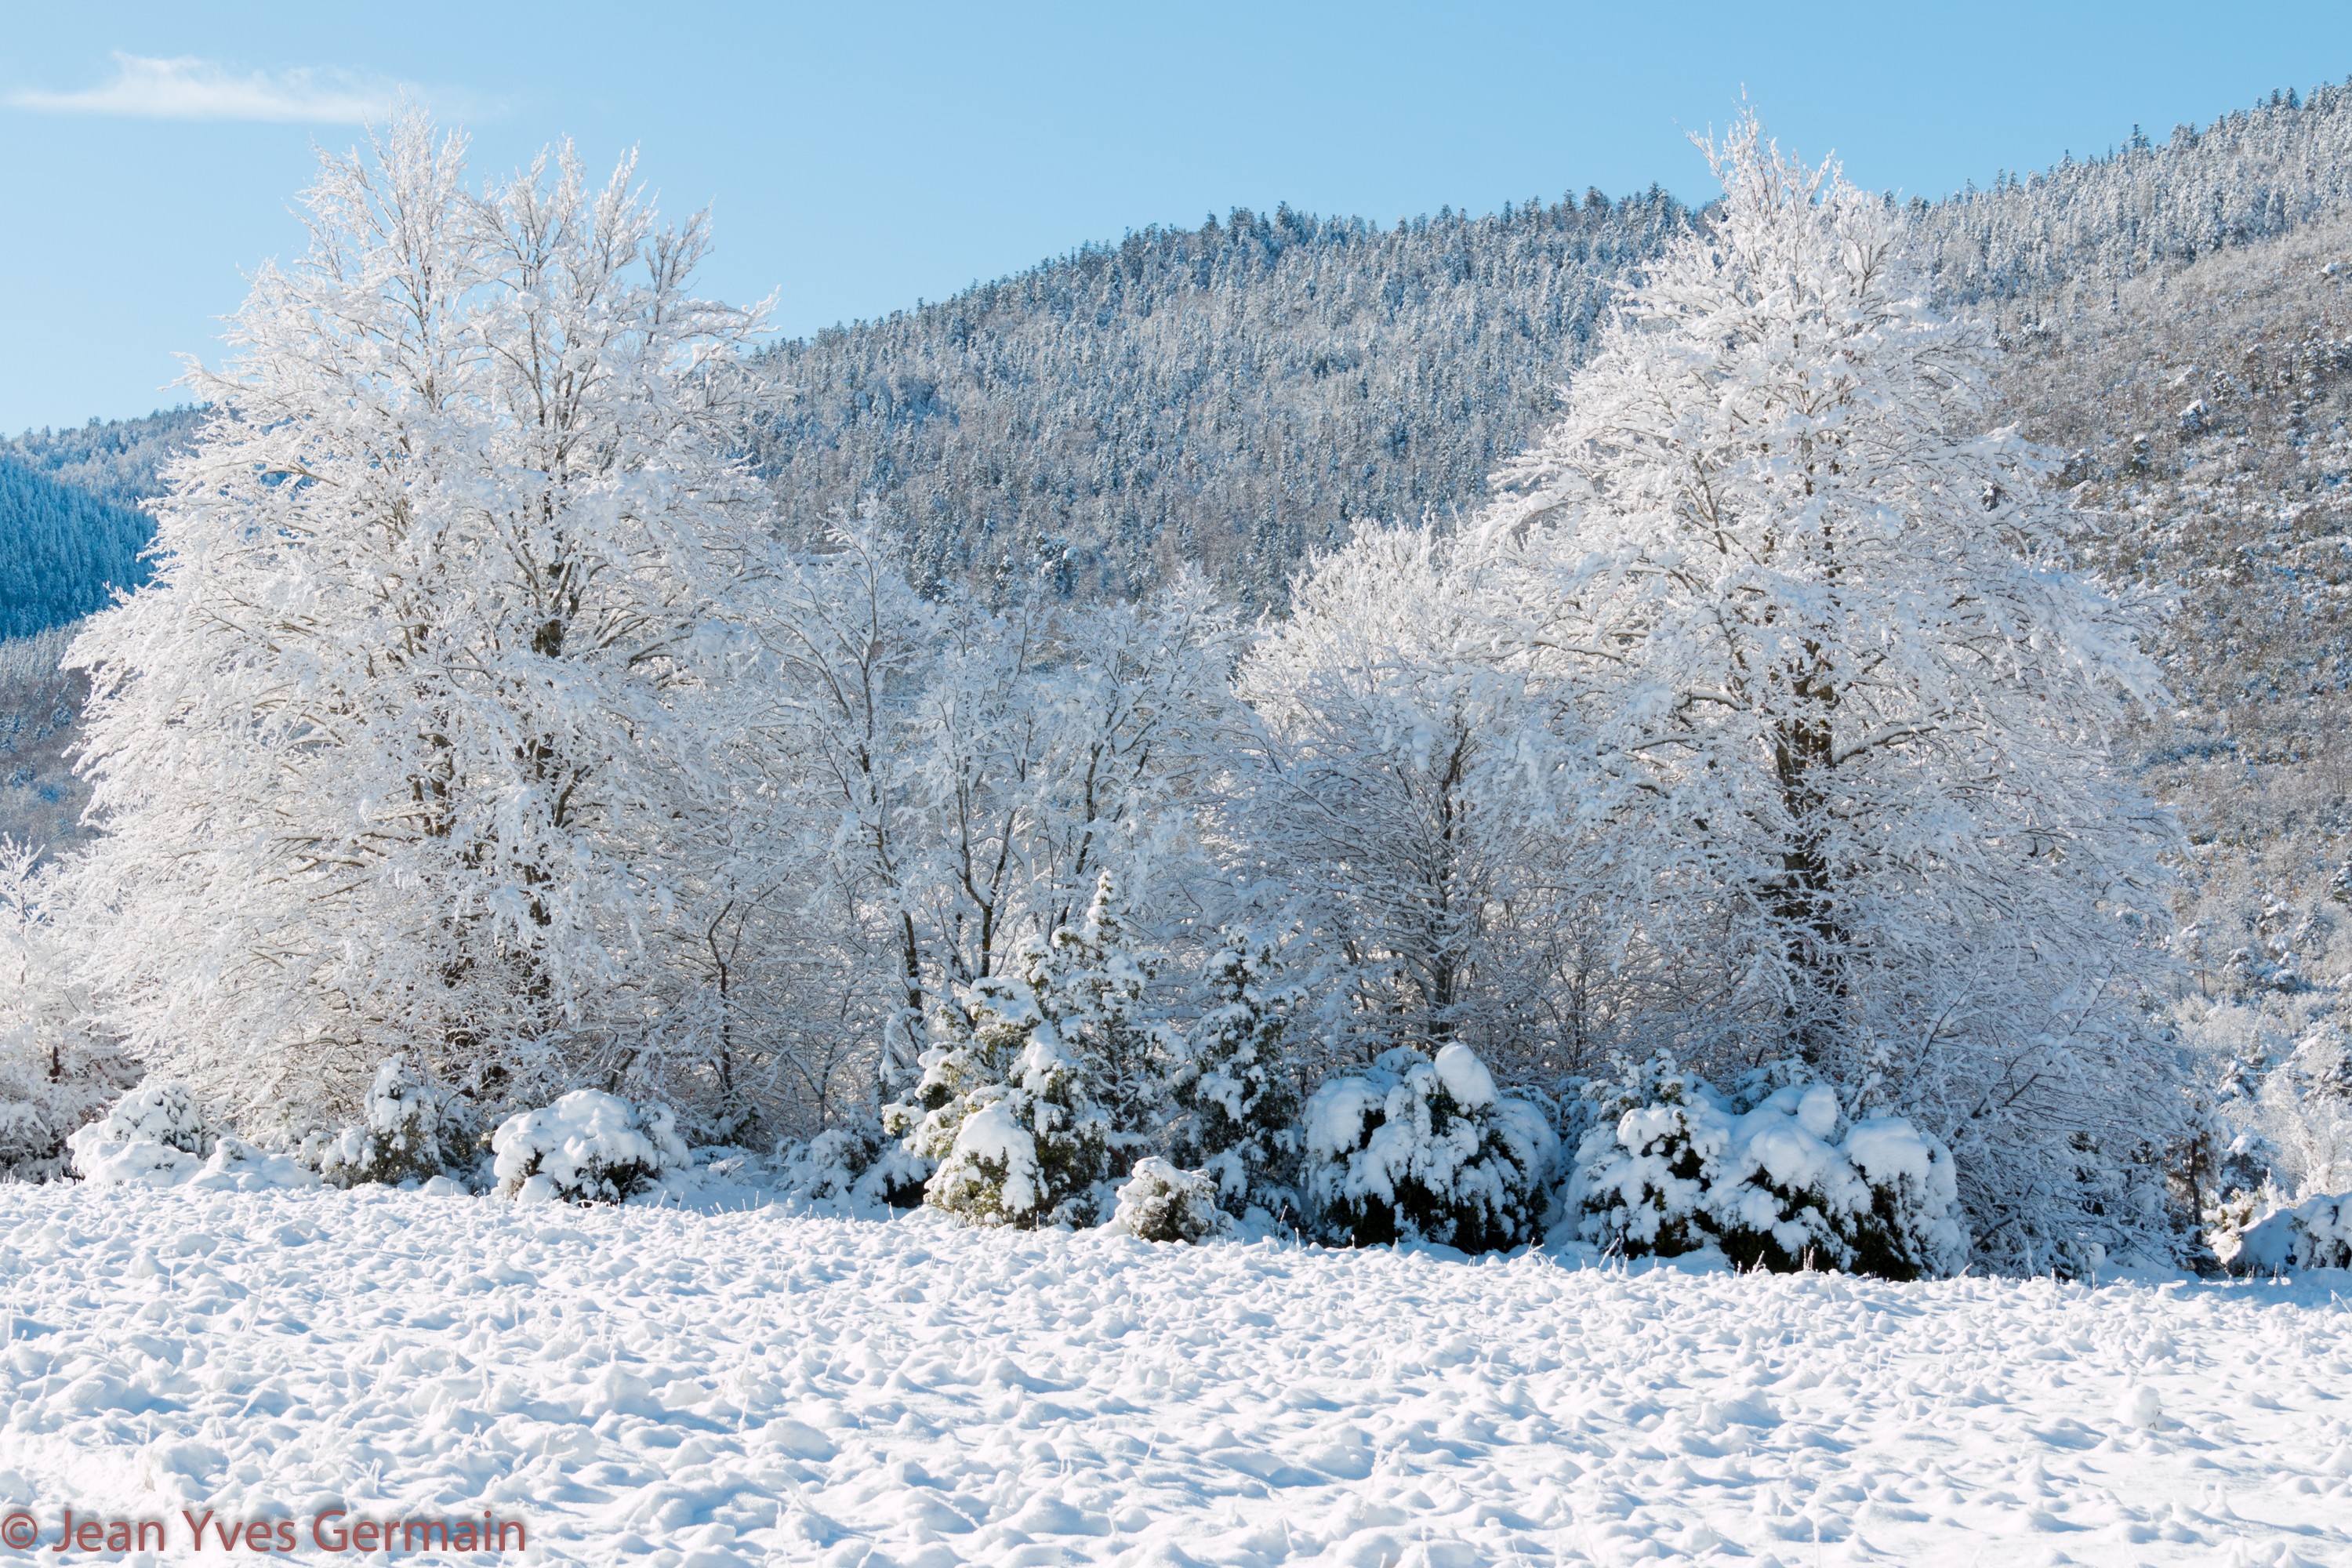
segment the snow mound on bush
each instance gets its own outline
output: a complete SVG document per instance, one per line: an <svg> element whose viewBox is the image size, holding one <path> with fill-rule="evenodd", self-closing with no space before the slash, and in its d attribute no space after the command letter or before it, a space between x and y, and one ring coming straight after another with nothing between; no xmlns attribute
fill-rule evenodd
<svg viewBox="0 0 2352 1568"><path fill-rule="evenodd" d="M83 1179L100 1185L173 1186L194 1176L203 1166L209 1135L186 1084L151 1076L133 1089L103 1117L75 1131L67 1140L73 1171Z"/></svg>
<svg viewBox="0 0 2352 1568"><path fill-rule="evenodd" d="M691 1164L689 1153L677 1132L671 1108L658 1103L639 1106L604 1091L583 1089L565 1094L551 1106L511 1116L493 1133L494 1172L499 1194L523 1202L617 1203L656 1186L666 1175L685 1171Z"/></svg>
<svg viewBox="0 0 2352 1568"><path fill-rule="evenodd" d="M1419 1239L1472 1251L1506 1249L1534 1238L1544 1205L1541 1189L1557 1158L1558 1138L1537 1105L1496 1090L1490 1073L1468 1047L1456 1044L1443 1048L1434 1061L1403 1047L1382 1055L1366 1073L1333 1078L1316 1091L1306 1110L1305 1194L1322 1234L1333 1241L1358 1246Z"/></svg>
<svg viewBox="0 0 2352 1568"><path fill-rule="evenodd" d="M984 1099L960 1122L953 1141L934 1178L933 1186L941 1207L986 1218L1028 1215L1039 1206L1037 1140L1019 1114L1030 1105L1015 1089L1003 1089L993 1099Z"/></svg>
<svg viewBox="0 0 2352 1568"><path fill-rule="evenodd" d="M187 1173L185 1184L195 1189L240 1192L320 1185L320 1175L289 1155L271 1152L232 1136L223 1135L216 1140L211 1153L199 1168Z"/></svg>
<svg viewBox="0 0 2352 1568"><path fill-rule="evenodd" d="M345 1187L366 1184L397 1185L466 1172L479 1127L468 1106L429 1077L412 1068L404 1058L395 1056L381 1064L364 1104L362 1124L345 1129L320 1151L319 1169L328 1182Z"/></svg>
<svg viewBox="0 0 2352 1568"><path fill-rule="evenodd" d="M1218 1207L1218 1184L1205 1172L1187 1172L1159 1157L1139 1159L1128 1181L1119 1188L1114 1218L1103 1228L1108 1233L1129 1235L1146 1241L1196 1244L1232 1233L1234 1222Z"/></svg>
<svg viewBox="0 0 2352 1568"><path fill-rule="evenodd" d="M2294 1205L2276 1207L2233 1237L2224 1237L2218 1248L2224 1266L2236 1274L2274 1274L2309 1268L2352 1268L2352 1193L2312 1196Z"/></svg>
<svg viewBox="0 0 2352 1568"><path fill-rule="evenodd" d="M1738 1264L1787 1270L1814 1265L1905 1279L1948 1274L1959 1268L1966 1255L1952 1157L1943 1145L1904 1117L1878 1116L1853 1123L1838 1138L1844 1115L1834 1089L1821 1083L1784 1084L1743 1113L1710 1085L1683 1075L1662 1060L1629 1074L1620 1114L1587 1133L1579 1148L1566 1204L1580 1238L1633 1255L1717 1251Z"/></svg>
<svg viewBox="0 0 2352 1568"><path fill-rule="evenodd" d="M84 1180L97 1186L188 1186L207 1190L244 1192L318 1185L319 1176L293 1158L208 1130L185 1084L150 1077L136 1087L104 1117L78 1130L68 1141L74 1169Z"/></svg>
<svg viewBox="0 0 2352 1568"><path fill-rule="evenodd" d="M933 1166L875 1122L827 1130L806 1141L780 1143L775 1158L780 1193L814 1207L860 1217L887 1218L893 1211L919 1206Z"/></svg>
<svg viewBox="0 0 2352 1568"><path fill-rule="evenodd" d="M1439 1049L1432 1064L1439 1080L1463 1109L1475 1111L1494 1104L1498 1092L1489 1070L1470 1048L1456 1042Z"/></svg>

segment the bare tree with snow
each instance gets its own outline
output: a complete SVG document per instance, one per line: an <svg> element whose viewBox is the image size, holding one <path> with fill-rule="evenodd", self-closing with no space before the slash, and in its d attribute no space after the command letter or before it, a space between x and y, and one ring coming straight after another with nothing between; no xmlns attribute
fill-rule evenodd
<svg viewBox="0 0 2352 1568"><path fill-rule="evenodd" d="M130 1047L250 1115L299 1117L364 1088L378 1061L397 1051L489 1102L629 1079L680 1000L676 974L652 960L656 934L682 920L674 851L682 820L728 809L729 671L745 653L730 596L767 551L764 525L727 447L739 360L761 317L696 298L689 280L708 242L702 218L663 228L623 167L596 185L567 147L477 193L465 184L464 143L410 114L381 136L372 158L324 156L306 202L310 247L291 268L264 267L231 327L229 367L191 373L214 411L159 508L154 582L91 623L71 655L96 682L86 760L105 837L80 872L86 900L112 923L88 966Z"/></svg>
<svg viewBox="0 0 2352 1568"><path fill-rule="evenodd" d="M2035 452L1986 416L1990 337L1934 314L1901 258L1899 218L1885 200L1781 154L1748 116L1709 153L1727 195L1712 228L1672 247L1572 386L1564 419L1503 475L1481 533L1503 643L1524 653L1564 742L1591 759L1576 795L1593 833L1586 869L1612 928L1666 953L1690 953L1701 1031L1678 1044L1717 1063L1793 1055L1871 1104L1915 1114L1954 1144L1981 1246L2026 1268L2091 1244L2134 1247L2164 1230L2143 1161L2171 1121L2175 1088L2139 1017L2162 903L2154 856L2169 828L2111 761L2110 738L2134 701L2158 690L2137 605L2074 570Z"/></svg>

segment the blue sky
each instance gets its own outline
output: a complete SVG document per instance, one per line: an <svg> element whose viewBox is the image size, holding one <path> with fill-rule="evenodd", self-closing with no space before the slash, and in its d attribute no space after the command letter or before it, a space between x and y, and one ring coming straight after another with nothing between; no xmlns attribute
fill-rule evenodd
<svg viewBox="0 0 2352 1568"><path fill-rule="evenodd" d="M636 144L643 175L671 209L712 204L719 245L706 281L730 299L778 295L777 325L793 334L950 293L1094 238L1275 203L1377 218L1657 183L1693 199L1713 194L1684 132L1724 121L1744 88L1781 141L1811 157L1835 150L1860 182L1929 195L2122 141L2352 73L2352 5L759 5L410 1L403 5L0 4L0 431L134 414L177 400L175 353L216 357L217 319L242 298L244 269L300 248L291 207L315 144L349 147L370 109L404 86L474 133L477 170L510 169L544 141L569 133L597 165Z"/></svg>

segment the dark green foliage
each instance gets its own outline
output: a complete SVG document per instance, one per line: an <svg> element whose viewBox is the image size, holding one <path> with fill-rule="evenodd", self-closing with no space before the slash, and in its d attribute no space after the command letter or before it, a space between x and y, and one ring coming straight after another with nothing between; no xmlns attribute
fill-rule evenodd
<svg viewBox="0 0 2352 1568"><path fill-rule="evenodd" d="M1301 1101L1286 1042L1293 995L1271 943L1230 933L1205 963L1202 978L1209 1004L1192 1031L1183 1062L1176 1076L1176 1099L1182 1113L1172 1142L1178 1165L1200 1168L1215 1184L1220 1200L1235 1214L1255 1205L1277 1219L1296 1210L1300 1140L1297 1126Z"/></svg>

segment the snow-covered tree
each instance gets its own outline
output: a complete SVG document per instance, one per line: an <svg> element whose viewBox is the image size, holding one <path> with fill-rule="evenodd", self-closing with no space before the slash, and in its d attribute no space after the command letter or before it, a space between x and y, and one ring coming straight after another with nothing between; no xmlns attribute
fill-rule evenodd
<svg viewBox="0 0 2352 1568"><path fill-rule="evenodd" d="M903 1137L908 1151L936 1164L925 1189L928 1202L974 1224L1019 1226L1091 1225L1099 1217L1103 1184L1113 1173L1112 1121L1095 1099L1090 1066L1070 1048L1046 1016L1026 975L1044 956L1044 943L1031 944L1014 971L974 982L936 1027L942 1039L922 1054L923 1076L911 1100L886 1108L885 1125Z"/></svg>
<svg viewBox="0 0 2352 1568"><path fill-rule="evenodd" d="M1200 1168L1213 1182L1220 1205L1236 1215L1255 1206L1276 1217L1297 1207L1300 1091L1289 1042L1297 988L1286 979L1276 942L1244 931L1229 931L1211 953L1200 977L1207 1004L1193 1025L1173 1082L1181 1114L1171 1144L1178 1165Z"/></svg>
<svg viewBox="0 0 2352 1568"><path fill-rule="evenodd" d="M1093 897L1080 922L1060 928L1044 949L1027 953L1021 973L1059 1038L1087 1062L1112 1126L1116 1163L1123 1170L1153 1141L1171 1110L1171 1088L1182 1041L1150 992L1161 963L1134 921L1131 907L1118 873L1106 868L1097 875Z"/></svg>
<svg viewBox="0 0 2352 1568"><path fill-rule="evenodd" d="M842 518L822 546L779 561L744 591L746 626L762 649L731 746L759 790L739 794L735 811L701 819L692 861L700 923L683 936L681 958L703 973L722 1058L760 1078L740 1087L747 1102L782 1104L786 1135L803 1142L821 1128L856 1125L858 1139L871 1133L880 1089L902 1086L919 1049L922 1024L936 994L936 960L918 922L932 827L919 787L916 709L940 665L940 608L920 599L906 581L902 554L876 518Z"/></svg>
<svg viewBox="0 0 2352 1568"><path fill-rule="evenodd" d="M1204 868L1187 809L1218 760L1218 722L1232 707L1226 683L1238 637L1231 613L1192 577L1135 605L1071 605L1037 595L994 605L952 585L919 596L886 519L839 519L824 547L798 555L756 584L751 620L763 649L760 705L749 721L767 797L726 829L744 848L745 879L773 890L740 919L759 924L772 983L762 1026L826 1123L858 1121L855 1100L911 1091L925 1019L954 1014L958 994L1011 972L1018 947L1063 931L1076 943L1103 871L1142 883L1153 901L1142 949L1184 921L1187 883Z"/></svg>
<svg viewBox="0 0 2352 1568"><path fill-rule="evenodd" d="M728 811L732 595L769 545L730 446L740 355L760 316L696 298L689 279L708 243L700 216L667 229L632 189L629 165L592 184L568 147L476 194L464 184L464 144L410 114L381 136L373 158L325 156L306 201L310 248L292 268L264 267L229 331L230 365L190 376L213 410L159 508L154 581L91 623L71 655L96 683L86 760L105 837L79 874L85 898L111 922L87 965L113 1024L142 1059L187 1075L210 1100L299 1124L358 1098L376 1063L396 1051L487 1103L537 1103L552 1088L634 1082L694 985L654 961L656 935L683 919L675 854L698 818Z"/></svg>
<svg viewBox="0 0 2352 1568"><path fill-rule="evenodd" d="M1198 577L1187 574L1164 592L1128 605L1076 606L1031 599L992 609L962 594L948 594L934 625L940 657L908 718L913 761L908 877L917 893L914 924L933 997L1000 973L1017 943L1079 928L1102 871L1114 871L1126 888L1124 921L1165 905L1201 864L1192 814L1207 780L1224 765L1233 713L1229 675L1242 638L1231 613Z"/></svg>
<svg viewBox="0 0 2352 1568"><path fill-rule="evenodd" d="M1168 1114L1175 1032L1156 1016L1148 993L1154 960L1133 941L1116 876L1104 870L1082 923L1058 929L1050 941L1027 940L1017 948L1010 969L964 987L957 1009L940 1016L913 1101L893 1106L888 1118L915 1152L940 1163L928 1188L930 1202L983 1224L1093 1224L1108 1195L1102 1184L1145 1153Z"/></svg>
<svg viewBox="0 0 2352 1568"><path fill-rule="evenodd" d="M1481 532L1502 641L1555 700L1559 733L1591 759L1574 793L1593 832L1585 869L1610 929L1675 960L1711 1027L1685 1047L1720 1059L1800 1056L1865 1110L1911 1113L1953 1146L1979 1246L2001 1264L2030 1268L2111 1249L2161 1253L2170 1232L2148 1151L2168 1135L2178 1089L2140 1015L2162 903L2154 857L2169 826L2111 761L2111 738L2133 702L2158 690L2137 607L2072 568L2062 511L2043 492L2039 456L1986 413L1990 338L1934 314L1902 258L1899 218L1885 202L1781 154L1748 116L1710 154L1727 195L1711 227L1669 248L1571 388L1564 419L1504 474Z"/></svg>
<svg viewBox="0 0 2352 1568"><path fill-rule="evenodd" d="M1557 1047L1580 1026L1547 1011L1577 965L1579 922L1563 868L1574 824L1547 807L1557 761L1521 657L1497 638L1491 582L1482 564L1425 530L1371 531L1319 563L1295 588L1293 614L1250 651L1237 683L1263 725L1240 823L1231 832L1309 936L1328 1031L1370 1055L1390 1045L1465 1039L1517 1072L1558 1071Z"/></svg>
<svg viewBox="0 0 2352 1568"><path fill-rule="evenodd" d="M94 1118L137 1079L138 1072L116 1044L94 1028L89 998L73 981L69 935L59 930L59 867L40 864L32 847L0 838L0 1179L40 1180L64 1173L67 1137Z"/></svg>

